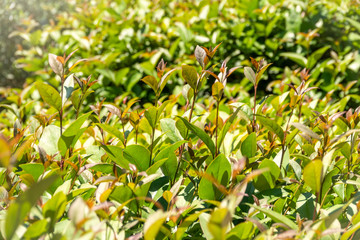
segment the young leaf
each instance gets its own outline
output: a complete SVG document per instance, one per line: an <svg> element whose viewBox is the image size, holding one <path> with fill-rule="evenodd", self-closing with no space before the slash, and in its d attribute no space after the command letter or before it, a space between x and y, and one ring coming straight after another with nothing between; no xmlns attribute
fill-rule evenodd
<svg viewBox="0 0 360 240"><path fill-rule="evenodd" d="M62 76L63 72L63 64L58 60L56 55L49 53L48 58L49 64L52 69L58 76Z"/></svg>
<svg viewBox="0 0 360 240"><path fill-rule="evenodd" d="M26 239L39 239L39 237L48 232L49 226L48 220L46 219L42 219L34 222L27 228L27 230L23 236Z"/></svg>
<svg viewBox="0 0 360 240"><path fill-rule="evenodd" d="M197 60L203 69L205 67L204 65L204 61L206 57L206 51L201 47L197 45L195 49L195 56Z"/></svg>
<svg viewBox="0 0 360 240"><path fill-rule="evenodd" d="M234 121L237 119L237 115L239 112L241 107L238 107L226 121L225 124L221 130L218 136L218 146L221 146L222 143L226 135L226 134L229 130Z"/></svg>
<svg viewBox="0 0 360 240"><path fill-rule="evenodd" d="M255 87L256 85L256 78L255 73L251 67L244 67L244 73L247 79L252 82Z"/></svg>
<svg viewBox="0 0 360 240"><path fill-rule="evenodd" d="M263 74L266 70L272 63L268 64L266 66L262 67L260 71L256 74L256 85L258 84Z"/></svg>
<svg viewBox="0 0 360 240"><path fill-rule="evenodd" d="M156 107L153 106L151 107L150 108L146 110L144 114L146 119L147 119L149 123L152 128L155 128L157 123L157 120L159 116L157 116L158 112Z"/></svg>
<svg viewBox="0 0 360 240"><path fill-rule="evenodd" d="M185 81L195 90L197 89L198 75L195 68L191 66L186 65L182 65L182 75Z"/></svg>
<svg viewBox="0 0 360 240"><path fill-rule="evenodd" d="M158 94L160 94L165 86L171 75L177 70L178 70L178 68L174 68L176 69L173 69L169 71L164 75L162 77L159 83L158 88L158 92L159 90Z"/></svg>
<svg viewBox="0 0 360 240"><path fill-rule="evenodd" d="M41 82L36 82L35 85L41 96L44 101L45 102L56 109L56 110L60 112L61 108L62 102L59 92L56 89L49 85Z"/></svg>
<svg viewBox="0 0 360 240"><path fill-rule="evenodd" d="M147 240L151 240L156 239L156 237L161 227L165 221L169 214L160 210L159 210L147 217L146 221L144 225L144 239Z"/></svg>
<svg viewBox="0 0 360 240"><path fill-rule="evenodd" d="M216 81L212 86L212 95L218 103L221 99L222 95L224 91L224 87L222 83L218 81Z"/></svg>
<svg viewBox="0 0 360 240"><path fill-rule="evenodd" d="M157 94L158 88L158 83L155 77L151 76L147 76L141 79L144 82L153 89L156 94Z"/></svg>
<svg viewBox="0 0 360 240"><path fill-rule="evenodd" d="M211 139L203 130L196 126L190 123L185 119L179 116L178 116L181 120L186 126L189 130L190 130L202 140L206 145L214 157L215 153L215 146L212 140Z"/></svg>

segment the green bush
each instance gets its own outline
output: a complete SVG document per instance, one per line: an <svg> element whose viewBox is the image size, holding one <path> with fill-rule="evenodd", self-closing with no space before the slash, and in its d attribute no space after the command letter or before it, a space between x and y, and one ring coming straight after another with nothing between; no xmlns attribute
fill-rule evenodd
<svg viewBox="0 0 360 240"><path fill-rule="evenodd" d="M48 65L60 80L58 89L40 79L21 91L9 90L4 92L5 100L0 113L0 159L1 237L7 239L141 239L266 239L341 239L358 238L359 220L359 120L360 108L348 110L349 95L336 102L330 92L324 98L316 85L316 81L307 70L287 72L290 82L282 81L275 94L261 99L256 94L265 73L277 67L260 59L251 59L251 65L241 68L225 61L217 62L216 52L221 52L222 43L219 48L212 49L196 46L194 54L198 65L184 64L174 69L167 68L163 59L157 64L156 75L145 76L142 80L155 95L154 102L147 102L143 99L127 97L117 98L113 101L90 102L90 111L84 105L98 83L91 78L78 78L73 73L72 59L77 55L61 56L49 54ZM254 89L254 98L242 97L237 86L229 84L240 68ZM167 97L162 92L176 71L182 78L181 90Z"/></svg>
<svg viewBox="0 0 360 240"><path fill-rule="evenodd" d="M56 24L50 24L34 31L18 32L25 39L23 50L17 52L18 56L17 64L27 71L35 73L28 79L29 83L40 79L58 84L49 73L50 69L45 64L49 52L59 55L68 54L75 49L79 49L77 56L89 60L79 68L78 77L91 75L100 81L93 87L97 101L105 96L109 101L120 95L136 96L150 100L154 97L149 90L137 82L145 75L153 75L156 64L162 58L168 62L168 66L178 66L182 63L194 64L194 48L197 44L212 47L217 43L222 42L222 55L231 58L228 62L234 65L249 65L249 57L264 57L273 63L271 70L265 78L271 80L270 86L266 87L269 83L261 83L258 90L261 95L268 94L272 87L278 88L277 82L291 75L291 71L300 68L308 68L324 96L328 91L333 91L341 98L349 94L352 98L350 105L354 107L359 100L359 83L354 81L359 80L360 10L358 1L332 1L328 0L316 1L271 0L267 1L244 0L240 1L152 1L140 0L136 1L84 0L68 1L69 6L66 11L58 11ZM240 72L236 72L231 82L240 83L245 90L251 90L248 80L244 79ZM166 93L171 94L173 88L181 82L179 78L173 78L165 89Z"/></svg>

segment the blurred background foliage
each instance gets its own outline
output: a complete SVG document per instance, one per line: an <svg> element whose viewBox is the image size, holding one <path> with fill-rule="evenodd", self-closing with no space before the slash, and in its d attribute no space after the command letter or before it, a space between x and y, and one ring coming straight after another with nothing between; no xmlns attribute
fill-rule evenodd
<svg viewBox="0 0 360 240"><path fill-rule="evenodd" d="M228 58L231 66L243 66L250 65L249 57L262 57L273 64L265 77L270 81L263 81L259 87L261 95L277 93L277 89L294 80L294 70L307 68L324 95L332 93L335 98L341 98L347 95L352 97L348 106L355 107L359 101L360 44L360 2L355 0L310 0L306 1L288 0L201 0L184 1L168 0L156 1L140 0L68 0L64 1L6 0L0 4L1 18L0 62L1 84L7 86L20 86L32 83L37 80L47 81L57 87L59 84L47 63L48 53L63 55L78 49L73 62L83 57L88 60L77 67L77 76L85 78L89 75L98 80L93 97L97 100L105 97L109 100L122 96L141 97L143 101L152 99L152 91L140 79L147 75L156 75L155 67L161 58L165 59L168 68L178 67L182 64L197 64L193 53L196 45L213 47L222 42L219 55L224 59L215 59L216 63ZM246 98L252 86L239 70L228 80L231 91L227 93L228 97ZM164 91L169 94L181 91L179 82L183 82L180 74L174 74ZM203 96L211 93L205 89Z"/></svg>

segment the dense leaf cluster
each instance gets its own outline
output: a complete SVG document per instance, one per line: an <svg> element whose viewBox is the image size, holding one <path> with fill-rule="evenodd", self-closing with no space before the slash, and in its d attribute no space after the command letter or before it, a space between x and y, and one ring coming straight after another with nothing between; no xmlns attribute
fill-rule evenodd
<svg viewBox="0 0 360 240"><path fill-rule="evenodd" d="M316 81L306 69L287 72L288 76L274 85L277 89L272 95L259 99L256 94L264 73L276 67L262 59L251 58L247 67L229 66L228 61L217 62L216 57L223 44L218 44L214 49L196 46L194 54L198 64L183 64L171 70L164 61L160 60L153 75L143 76L138 86L154 92L154 102L145 102L140 99L121 96L112 101L104 99L89 104L89 108L84 108L84 103L91 95L97 82L90 77L82 77L72 72L83 64L82 60L72 61L77 52L62 55L48 54L48 65L56 75L60 85L58 89L40 80L20 91L14 90L6 92L0 115L0 160L1 238L10 239L181 239L185 238L210 239L357 239L360 226L359 197L360 108L350 110L348 104L351 97L347 95L337 102L331 92L322 98L316 87ZM236 86L227 83L241 68L254 89L254 98L245 97ZM161 92L173 77L177 75L182 79L181 90L165 97Z"/></svg>
<svg viewBox="0 0 360 240"><path fill-rule="evenodd" d="M250 64L249 57L263 57L272 62L273 66L266 76L273 81L279 80L289 76L291 71L300 67L309 69L312 76L318 80L314 84L324 93L332 91L341 98L348 93L353 97L350 103L355 109L358 99L360 60L359 52L360 26L360 9L358 1L334 1L330 0L312 1L277 0L173 1L126 0L122 1L102 0L69 0L65 11L59 10L56 17L51 18L50 23L41 27L31 28L37 18L24 21L21 27L12 28L11 39L0 43L13 46L13 40L22 44L16 54L17 58L16 65L33 74L28 80L29 83L41 79L59 85L49 74L50 69L46 63L48 51L58 55L78 49L77 57L89 59L79 70L86 77L91 74L99 81L94 87L96 101L104 97L111 100L122 94L140 97L144 101L149 101L156 97L136 83L145 75L156 75L154 69L161 58L174 66L195 63L194 53L196 45L214 46L223 41L222 55L230 57L229 64L236 66L245 66ZM241 83L242 88L250 90L247 80L240 69L229 82ZM164 91L170 95L173 89L181 83L181 79L177 78L169 82ZM259 94L271 92L272 84L267 88L265 82L259 85ZM216 62L222 60L215 55ZM7 69L0 69L2 74Z"/></svg>

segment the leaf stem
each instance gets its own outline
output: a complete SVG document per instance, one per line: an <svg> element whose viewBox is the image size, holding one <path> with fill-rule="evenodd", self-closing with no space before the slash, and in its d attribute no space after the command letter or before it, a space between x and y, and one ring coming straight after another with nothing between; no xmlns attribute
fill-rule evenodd
<svg viewBox="0 0 360 240"><path fill-rule="evenodd" d="M185 144L184 144L180 146L179 157L179 159L175 173L173 183L175 183L176 179L176 177L178 173L180 167L181 161L181 157L183 153L185 146ZM193 111L195 104L197 95L197 91L194 91L193 101L190 109L189 117L189 121L191 124L191 120L193 112ZM187 138L188 133L188 129L187 128L186 135L185 137Z"/></svg>
<svg viewBox="0 0 360 240"><path fill-rule="evenodd" d="M257 89L257 85L254 85L254 106L253 121L252 128L253 132L255 132L255 128L256 122L254 121L256 121L255 117L256 111L256 101Z"/></svg>
<svg viewBox="0 0 360 240"><path fill-rule="evenodd" d="M215 134L215 156L216 158L219 152L218 145L218 126L219 110L219 105L220 101L217 101L216 115L216 119Z"/></svg>

